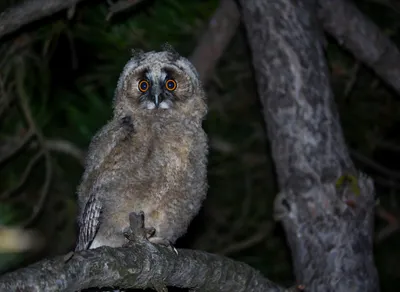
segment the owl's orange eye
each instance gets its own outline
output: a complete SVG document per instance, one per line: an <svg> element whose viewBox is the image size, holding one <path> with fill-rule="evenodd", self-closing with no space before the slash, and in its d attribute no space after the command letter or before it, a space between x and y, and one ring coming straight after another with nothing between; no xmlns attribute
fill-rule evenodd
<svg viewBox="0 0 400 292"><path fill-rule="evenodd" d="M171 79L168 79L165 84L166 88L170 91L172 91L176 89L177 88L177 84L175 80Z"/></svg>
<svg viewBox="0 0 400 292"><path fill-rule="evenodd" d="M140 91L144 93L145 92L149 89L150 85L148 81L146 80L141 80L138 84L138 88Z"/></svg>

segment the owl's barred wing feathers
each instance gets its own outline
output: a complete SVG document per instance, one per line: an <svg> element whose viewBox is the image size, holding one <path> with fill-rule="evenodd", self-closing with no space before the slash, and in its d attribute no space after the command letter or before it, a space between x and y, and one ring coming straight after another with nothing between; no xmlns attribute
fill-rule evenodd
<svg viewBox="0 0 400 292"><path fill-rule="evenodd" d="M80 250L89 248L90 244L95 237L100 224L102 205L98 195L101 188L101 181L97 181L97 177L103 163L121 140L134 133L134 128L132 119L129 115L118 120L111 121L98 132L93 139L88 152L85 171L78 191L80 203L79 228L79 235L76 250Z"/></svg>
<svg viewBox="0 0 400 292"><path fill-rule="evenodd" d="M105 159L110 153L118 144L118 143L128 135L134 133L134 128L133 121L131 116L124 116L122 118L110 121L97 132L89 146L88 153L86 160L84 179L99 167Z"/></svg>
<svg viewBox="0 0 400 292"><path fill-rule="evenodd" d="M120 119L112 120L100 129L93 138L89 146L85 164L85 169L79 189L79 200L81 200L81 204L85 202L89 196L90 190L94 183L100 167L110 154L118 145L119 142L127 137L127 135L133 134L135 131L132 118L129 116L125 116ZM79 208L83 208L82 204Z"/></svg>
<svg viewBox="0 0 400 292"><path fill-rule="evenodd" d="M88 248L90 244L94 239L99 227L100 223L100 215L102 207L101 203L96 194L97 193L92 193L89 197L89 199L79 220L79 225L80 229L79 233L78 242L75 251L84 250Z"/></svg>

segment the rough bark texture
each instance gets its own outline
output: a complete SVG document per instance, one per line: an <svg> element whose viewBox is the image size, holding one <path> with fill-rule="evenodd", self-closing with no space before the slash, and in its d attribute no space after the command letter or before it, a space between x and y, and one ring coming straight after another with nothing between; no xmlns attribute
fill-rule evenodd
<svg viewBox="0 0 400 292"><path fill-rule="evenodd" d="M219 6L210 20L206 32L204 33L190 59L198 71L201 79L204 83L211 77L212 72L221 56L237 30L240 20L240 14L236 5L233 0L221 0Z"/></svg>
<svg viewBox="0 0 400 292"><path fill-rule="evenodd" d="M336 38L340 44L350 51L357 59L363 62L375 71L378 76L379 76L395 90L400 94L400 51L396 46L373 22L360 12L352 2L347 0L319 0L319 6L318 13L325 30Z"/></svg>
<svg viewBox="0 0 400 292"><path fill-rule="evenodd" d="M191 288L197 291L211 292L254 291L267 292L288 291L267 280L258 272L246 264L233 261L227 258L197 251L184 250L180 249L178 255L166 248L159 247L148 243L140 243L128 248L117 248L103 247L78 253L71 259L65 263L63 256L39 262L25 268L7 274L0 277L0 291L48 292L63 291L75 291L86 288L93 287L150 288L168 286Z"/></svg>
<svg viewBox="0 0 400 292"><path fill-rule="evenodd" d="M81 0L54 0L50 1L46 0L28 0L16 6L6 10L0 14L0 38L7 34L15 31L20 28L24 25L40 19L44 17L49 16L55 13L64 9L72 7Z"/></svg>
<svg viewBox="0 0 400 292"><path fill-rule="evenodd" d="M378 291L378 277L373 261L372 247L374 190L371 180L357 173L351 161L344 140L337 112L329 82L328 72L320 39L321 34L316 19L316 1L308 0L283 0L279 1L241 0L243 16L252 52L259 94L264 108L264 114L281 192L277 197L275 211L278 219L282 220L292 252L296 277L298 282L306 285L306 291L340 292L357 291ZM347 187L345 182L340 189L336 184L341 175L353 175L358 185L359 191L354 192L354 187Z"/></svg>

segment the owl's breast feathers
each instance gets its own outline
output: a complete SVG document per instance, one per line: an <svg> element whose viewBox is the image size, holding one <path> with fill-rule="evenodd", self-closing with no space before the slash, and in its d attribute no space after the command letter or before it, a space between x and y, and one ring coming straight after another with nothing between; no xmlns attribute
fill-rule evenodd
<svg viewBox="0 0 400 292"><path fill-rule="evenodd" d="M198 143L199 134L198 129L185 128L185 126L181 123L179 124L172 124L160 126L156 124L146 131L148 137L144 146L147 147L146 161L143 161L143 164L158 172L153 174L163 179L164 185L163 187L171 187L182 181L186 175L193 163L190 158L196 151L196 143Z"/></svg>

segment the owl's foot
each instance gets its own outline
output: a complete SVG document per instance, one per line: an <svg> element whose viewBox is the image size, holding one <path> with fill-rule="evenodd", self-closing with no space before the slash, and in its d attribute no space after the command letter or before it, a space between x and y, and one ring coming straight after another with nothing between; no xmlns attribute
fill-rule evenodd
<svg viewBox="0 0 400 292"><path fill-rule="evenodd" d="M163 284L162 283L152 282L153 289L158 292L168 292L168 288Z"/></svg>
<svg viewBox="0 0 400 292"><path fill-rule="evenodd" d="M139 213L131 212L129 215L129 225L130 231L124 232L124 236L128 239L128 242L123 246L126 247L131 246L133 242L138 241L148 240L150 238L155 234L155 228L146 228L144 225L144 212L140 211Z"/></svg>
<svg viewBox="0 0 400 292"><path fill-rule="evenodd" d="M75 254L75 252L73 251L68 252L67 254L65 254L63 259L65 264L67 262L71 259L72 259Z"/></svg>
<svg viewBox="0 0 400 292"><path fill-rule="evenodd" d="M146 240L154 244L159 244L168 247L172 251L177 254L179 253L169 240L161 237L154 236L156 231L155 228L150 227L146 228L144 224L144 212L140 211L139 213L131 212L129 215L129 224L130 224L129 228L130 230L124 233L124 235L128 241L127 243L122 246L127 247L131 246L135 242L142 241Z"/></svg>

